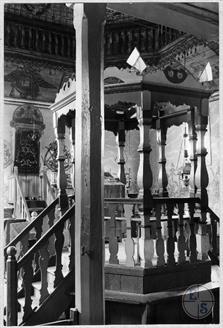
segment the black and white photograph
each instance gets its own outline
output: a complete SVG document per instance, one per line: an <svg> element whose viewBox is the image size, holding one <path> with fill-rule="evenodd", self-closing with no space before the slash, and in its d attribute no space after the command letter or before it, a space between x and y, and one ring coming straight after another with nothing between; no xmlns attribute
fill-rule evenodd
<svg viewBox="0 0 223 328"><path fill-rule="evenodd" d="M223 208L222 132L223 114L220 89L220 58L222 1L130 1L69 1L17 1L1 0L1 52L0 159L1 238L1 288L0 326L133 326L211 325L220 326L221 280L220 251L220 221Z"/></svg>

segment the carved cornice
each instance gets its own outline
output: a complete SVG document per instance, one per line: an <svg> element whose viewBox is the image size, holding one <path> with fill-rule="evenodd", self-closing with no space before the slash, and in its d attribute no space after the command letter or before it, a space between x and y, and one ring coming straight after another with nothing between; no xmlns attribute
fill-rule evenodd
<svg viewBox="0 0 223 328"><path fill-rule="evenodd" d="M121 120L124 124L124 128L126 131L129 130L138 129L138 123L136 117L136 104L129 102L123 102L119 101L119 102L112 105L109 105L105 104L105 129L109 131L111 131L116 135L118 131L119 127L119 123Z"/></svg>

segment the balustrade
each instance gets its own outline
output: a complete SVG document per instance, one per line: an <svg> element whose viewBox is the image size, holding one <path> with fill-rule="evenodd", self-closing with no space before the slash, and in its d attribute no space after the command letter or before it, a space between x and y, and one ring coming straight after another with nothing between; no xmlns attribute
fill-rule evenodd
<svg viewBox="0 0 223 328"><path fill-rule="evenodd" d="M178 264L191 263L198 262L197 255L196 237L198 232L195 228L198 219L200 215L195 209L195 205L200 200L193 198L154 198L155 207L153 213L150 217L150 224L148 230L150 234L150 244L144 249L144 261L138 261L138 248L140 248L140 240L144 219L142 214L140 215L133 209L137 206L142 206L144 200L140 199L110 199L106 198L104 203L109 210L109 214L105 219L110 224L110 228L108 242L105 247L106 262L117 265L119 264L136 267L136 266L147 267L174 266ZM116 224L121 221L127 222L121 234L117 233ZM125 212L128 216L122 214L116 209L121 205L125 207ZM142 228L135 231L131 222L137 222L138 227ZM128 211L126 207L132 208ZM129 214L132 210L132 215Z"/></svg>
<svg viewBox="0 0 223 328"><path fill-rule="evenodd" d="M75 49L75 37L72 29L64 31L58 28L53 30L46 29L40 25L33 27L33 25L26 22L15 22L5 18L5 45L9 48L20 48L24 50L31 51L39 53L43 53L54 56L58 56L70 59L74 59ZM132 26L130 24L121 26L117 30L117 26L109 25L105 27L105 56L110 57L120 55L130 54L134 47L137 47L141 53L145 53L156 52L162 47L166 46L169 42L173 41L180 37L181 33L170 28L153 24L145 26Z"/></svg>

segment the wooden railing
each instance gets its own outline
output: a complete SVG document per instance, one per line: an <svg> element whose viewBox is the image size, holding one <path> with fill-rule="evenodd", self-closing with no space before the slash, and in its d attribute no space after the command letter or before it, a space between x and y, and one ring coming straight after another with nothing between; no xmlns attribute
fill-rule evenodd
<svg viewBox="0 0 223 328"><path fill-rule="evenodd" d="M152 267L174 265L184 263L195 263L203 256L197 252L196 236L200 215L195 210L195 205L200 201L195 198L162 198L154 198L154 209L149 218L145 218L139 208L143 203L142 199L106 199L105 204L109 209L109 216L105 218L109 222L110 228L110 232L108 244L105 253L107 262L111 264L123 264L129 266L135 266ZM126 223L126 230L122 232L121 240L117 233L117 226L121 220ZM144 246L145 240L152 248L144 250ZM119 215L122 210L122 216Z"/></svg>
<svg viewBox="0 0 223 328"><path fill-rule="evenodd" d="M54 212L56 211L56 207L58 204L58 198L57 198L37 216L35 220L31 221L17 236L5 246L4 250L6 255L6 251L8 247L15 246L17 249L17 257L24 255L28 248L28 241L29 241L31 237L33 240L33 230L35 233L35 240L38 240L41 236L43 232L43 225L45 225L44 231L45 230L46 232L46 221L48 217L48 226L50 227L53 225L55 218L58 215Z"/></svg>
<svg viewBox="0 0 223 328"><path fill-rule="evenodd" d="M24 237L22 240L23 248L23 253L21 257L17 262L16 257L16 249L12 246L15 243L10 243L10 247L7 248L7 256L8 254L7 267L8 294L7 303L7 325L17 325L17 307L15 306L15 302L17 303L17 288L18 284L17 277L19 272L21 278L21 282L24 289L25 299L23 310L23 323L30 317L33 312L32 301L32 286L34 274L36 270L36 263L38 263L41 275L41 283L39 303L40 305L49 295L47 270L50 257L50 240L54 239L54 241L51 245L56 258L56 266L54 284L54 288L58 285L64 277L62 271L63 264L62 263L62 253L64 240L63 229L64 231L65 222L71 218L70 223L71 235L73 232L73 226L74 222L73 217L74 216L75 204L73 204L60 219L49 228L45 234L41 235L42 228L33 226L36 231L37 242L29 249L28 239L27 234L23 233ZM70 271L74 268L73 259L73 248L71 247L69 270ZM34 260L38 257L38 261Z"/></svg>
<svg viewBox="0 0 223 328"><path fill-rule="evenodd" d="M72 27L68 26L64 30L64 27L59 25L45 25L40 21L34 26L32 21L28 18L25 19L14 15L6 14L5 21L4 35L6 51L9 52L14 48L18 52L28 53L32 52L33 57L39 54L44 54L45 58L52 56L57 57L57 61L67 58L66 64L71 65L75 57L75 35ZM106 60L106 66L120 60L124 63L131 52L136 47L144 57L153 59L154 53L158 54L158 51L183 35L183 33L165 26L149 23L143 25L138 22L129 22L121 24L107 24L105 27L105 43L104 47Z"/></svg>
<svg viewBox="0 0 223 328"><path fill-rule="evenodd" d="M17 167L14 168L14 173L13 175L9 177L9 199L14 205L14 217L21 219L24 219L28 221L30 220L30 214L25 197L24 195L19 181Z"/></svg>
<svg viewBox="0 0 223 328"><path fill-rule="evenodd" d="M105 232L106 236L105 251L105 262L112 265L136 268L141 267L151 269L160 267L171 268L177 265L202 263L205 254L199 254L196 238L201 217L198 208L200 202L198 198L174 198L160 197L153 199L153 209L146 219L142 211L143 199L108 198L104 200L105 214ZM75 204L70 202L71 206L62 217L55 223L50 214L54 213L58 200L56 199L50 206L41 213L37 219L38 223L34 221L16 238L6 247L8 256L7 265L7 280L13 284L8 290L9 295L7 307L8 325L17 324L17 315L10 312L18 308L14 304L17 293L17 270L20 274L22 283L25 293L25 300L23 321L30 317L33 311L31 294L33 277L38 266L41 273L41 286L39 304L48 298L49 294L48 287L47 269L51 253L55 254L56 262L54 288L60 283L64 276L62 272L63 265L62 260L62 251L64 243L64 236L65 222L69 221L70 238L74 241L74 219ZM74 243L72 241L70 251L66 255L68 259L65 264L70 272L74 267ZM29 234L31 230L35 230L35 244L29 249ZM43 218L49 213L48 229L42 234ZM23 244L20 257L16 256L15 246L19 243ZM215 238L213 233L212 239Z"/></svg>
<svg viewBox="0 0 223 328"><path fill-rule="evenodd" d="M220 218L212 211L210 207L209 206L207 211L208 211L210 219L210 229L209 233L211 248L209 251L209 255L211 259L213 264L215 264L219 265L219 246L220 240L219 242L219 237L220 231L219 233L220 227Z"/></svg>

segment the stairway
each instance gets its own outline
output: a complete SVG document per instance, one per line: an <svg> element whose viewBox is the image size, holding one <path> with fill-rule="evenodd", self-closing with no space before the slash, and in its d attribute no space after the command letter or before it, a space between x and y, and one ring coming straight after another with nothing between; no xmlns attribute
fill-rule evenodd
<svg viewBox="0 0 223 328"><path fill-rule="evenodd" d="M45 298L45 300L41 301L41 283L40 279L32 283L33 290L32 297L32 304L34 311L23 321L22 319L24 314L23 309L25 301L24 297L18 299L19 304L21 304L20 310L21 310L18 314L18 319L22 322L21 325L32 325L45 324L53 321L64 320L68 321L69 308L74 305L74 293L73 289L74 283L74 276L73 272L70 272L68 267L69 259L68 260L69 252L64 252L62 256L62 263L63 267L62 272L64 278L54 288L55 274L56 266L49 266L47 269L47 274L48 288L49 296Z"/></svg>
<svg viewBox="0 0 223 328"><path fill-rule="evenodd" d="M37 214L41 214L40 213L43 209L47 207L46 201L45 200L41 200L33 198L29 199L30 198L26 199L27 205L31 216L32 212L36 212Z"/></svg>

